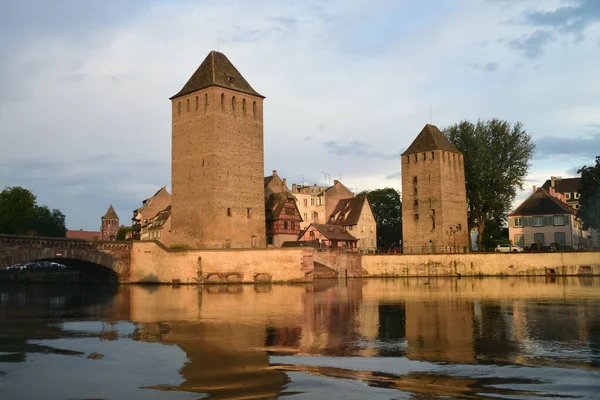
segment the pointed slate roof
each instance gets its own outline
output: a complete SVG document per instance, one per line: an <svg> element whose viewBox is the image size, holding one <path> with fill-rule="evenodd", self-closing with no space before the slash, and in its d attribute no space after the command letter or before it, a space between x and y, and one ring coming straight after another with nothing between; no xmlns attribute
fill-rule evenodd
<svg viewBox="0 0 600 400"><path fill-rule="evenodd" d="M217 86L263 98L265 97L256 92L227 58L224 54L212 50L191 77L179 92L170 98L171 100L196 91L212 86Z"/></svg>
<svg viewBox="0 0 600 400"><path fill-rule="evenodd" d="M402 155L419 153L436 150L442 150L459 154L462 154L448 139L436 126L427 123L422 130L412 143Z"/></svg>
<svg viewBox="0 0 600 400"><path fill-rule="evenodd" d="M112 205L110 205L107 211L103 217L101 218L108 219L119 219L119 218L114 209Z"/></svg>
<svg viewBox="0 0 600 400"><path fill-rule="evenodd" d="M540 188L532 194L512 212L507 215L512 216L527 216L542 215L571 214L575 214L576 212L572 207L562 202L542 188Z"/></svg>

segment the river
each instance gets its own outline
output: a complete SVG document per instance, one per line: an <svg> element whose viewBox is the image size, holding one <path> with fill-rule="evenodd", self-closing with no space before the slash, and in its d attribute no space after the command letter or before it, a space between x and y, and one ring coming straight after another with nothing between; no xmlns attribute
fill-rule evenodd
<svg viewBox="0 0 600 400"><path fill-rule="evenodd" d="M550 278L419 279L364 279L316 282L304 285L109 286L40 284L0 286L0 399L268 399L275 398L306 399L491 399L600 398L600 277L554 277Z"/></svg>

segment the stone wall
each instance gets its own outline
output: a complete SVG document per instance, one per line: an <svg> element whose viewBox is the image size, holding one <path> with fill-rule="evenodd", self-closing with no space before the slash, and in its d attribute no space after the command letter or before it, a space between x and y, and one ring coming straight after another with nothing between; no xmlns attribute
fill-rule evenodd
<svg viewBox="0 0 600 400"><path fill-rule="evenodd" d="M353 252L340 251L337 249L320 249L318 250L314 250L313 261L321 264L336 271L338 277L341 278L362 277L361 262L361 254Z"/></svg>
<svg viewBox="0 0 600 400"><path fill-rule="evenodd" d="M133 242L130 283L183 283L188 284L230 282L281 282L308 281L312 280L312 272L314 267L312 263L312 248L256 249L192 250L170 250L160 245L156 242Z"/></svg>
<svg viewBox="0 0 600 400"><path fill-rule="evenodd" d="M362 255L363 276L396 277L442 276L507 276L530 275L568 275L589 274L600 275L600 252L553 252L549 253L522 253L464 254L414 255Z"/></svg>

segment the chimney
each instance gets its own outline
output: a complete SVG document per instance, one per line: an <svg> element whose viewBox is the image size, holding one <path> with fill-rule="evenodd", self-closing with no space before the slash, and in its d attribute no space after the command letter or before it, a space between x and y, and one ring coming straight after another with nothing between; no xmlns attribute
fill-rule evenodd
<svg viewBox="0 0 600 400"><path fill-rule="evenodd" d="M277 170L273 170L272 172L272 176L276 176L277 174Z"/></svg>
<svg viewBox="0 0 600 400"><path fill-rule="evenodd" d="M334 180L334 185L338 184L339 182L340 184L339 180Z"/></svg>
<svg viewBox="0 0 600 400"><path fill-rule="evenodd" d="M293 183L292 186L292 191L293 193L297 193L297 184Z"/></svg>
<svg viewBox="0 0 600 400"><path fill-rule="evenodd" d="M534 185L533 188L533 193L537 192L537 186Z"/></svg>
<svg viewBox="0 0 600 400"><path fill-rule="evenodd" d="M282 181L283 186L285 187L286 185L286 178L283 178Z"/></svg>
<svg viewBox="0 0 600 400"><path fill-rule="evenodd" d="M559 183L562 179L562 177L558 176L559 177L551 176L551 187L556 187L558 182Z"/></svg>

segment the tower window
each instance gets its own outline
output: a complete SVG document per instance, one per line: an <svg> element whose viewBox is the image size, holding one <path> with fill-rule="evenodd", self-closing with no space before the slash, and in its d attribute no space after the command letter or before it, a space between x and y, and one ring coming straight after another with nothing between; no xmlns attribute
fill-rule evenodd
<svg viewBox="0 0 600 400"><path fill-rule="evenodd" d="M414 222L418 222L419 220L419 216L416 212L414 215Z"/></svg>
<svg viewBox="0 0 600 400"><path fill-rule="evenodd" d="M431 159L434 160L435 158L435 154L432 150L431 155Z"/></svg>
<svg viewBox="0 0 600 400"><path fill-rule="evenodd" d="M247 218L251 218L251 208L247 208Z"/></svg>
<svg viewBox="0 0 600 400"><path fill-rule="evenodd" d="M208 95L209 94L205 93L205 109L209 108L208 107Z"/></svg>
<svg viewBox="0 0 600 400"><path fill-rule="evenodd" d="M410 158L409 154L406 158L408 164L409 162L410 164Z"/></svg>
<svg viewBox="0 0 600 400"><path fill-rule="evenodd" d="M246 99L244 98L242 102L242 107L244 116L246 113Z"/></svg>
<svg viewBox="0 0 600 400"><path fill-rule="evenodd" d="M189 113L190 109L190 101L188 98L186 102L187 104L187 110Z"/></svg>
<svg viewBox="0 0 600 400"><path fill-rule="evenodd" d="M417 184L418 182L418 178L419 177L415 176L413 178L413 184Z"/></svg>
<svg viewBox="0 0 600 400"><path fill-rule="evenodd" d="M202 159L202 167L206 166L205 165L205 161L206 160Z"/></svg>
<svg viewBox="0 0 600 400"><path fill-rule="evenodd" d="M423 153L423 160L426 160L426 153Z"/></svg>
<svg viewBox="0 0 600 400"><path fill-rule="evenodd" d="M414 156L414 161L417 162L418 160L418 156L416 153Z"/></svg>
<svg viewBox="0 0 600 400"><path fill-rule="evenodd" d="M255 119L257 115L257 108L256 101L253 101L253 113Z"/></svg>
<svg viewBox="0 0 600 400"><path fill-rule="evenodd" d="M221 96L220 101L221 106L224 111L225 107L225 96L222 92Z"/></svg>
<svg viewBox="0 0 600 400"><path fill-rule="evenodd" d="M195 98L196 102L195 107L196 112L197 111L199 110L199 98L197 95Z"/></svg>
<svg viewBox="0 0 600 400"><path fill-rule="evenodd" d="M288 228L288 222L286 221L284 221L284 230L287 230Z"/></svg>
<svg viewBox="0 0 600 400"><path fill-rule="evenodd" d="M231 208L228 207L227 210L227 216L231 217L232 216L232 212Z"/></svg>
<svg viewBox="0 0 600 400"><path fill-rule="evenodd" d="M178 115L182 114L181 113L181 102L178 102Z"/></svg>
<svg viewBox="0 0 600 400"><path fill-rule="evenodd" d="M235 113L236 109L236 98L234 95L232 98L232 112Z"/></svg>

